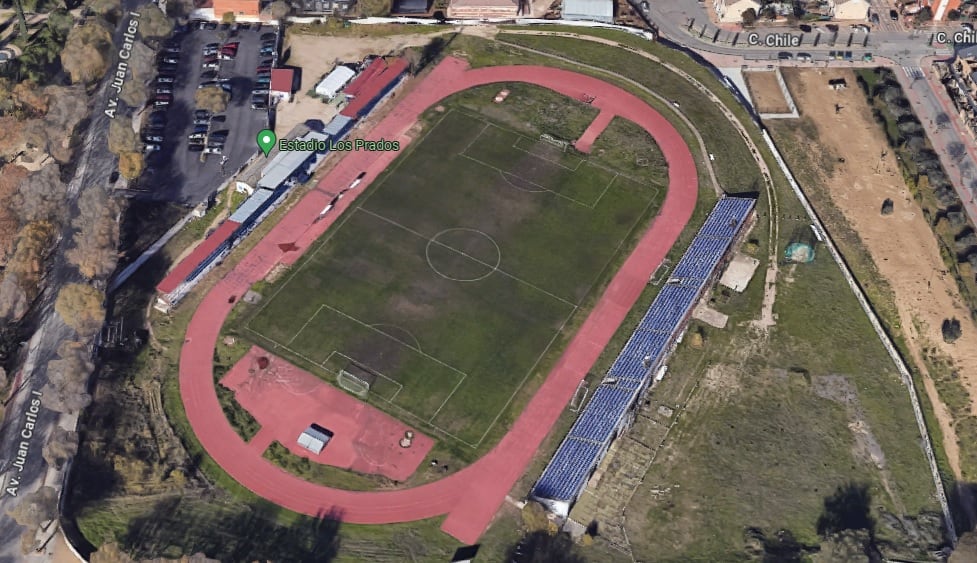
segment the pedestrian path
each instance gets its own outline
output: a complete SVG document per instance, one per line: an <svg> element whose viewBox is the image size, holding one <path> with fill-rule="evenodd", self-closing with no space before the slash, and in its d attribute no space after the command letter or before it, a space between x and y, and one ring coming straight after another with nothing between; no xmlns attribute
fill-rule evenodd
<svg viewBox="0 0 977 563"><path fill-rule="evenodd" d="M920 67L912 66L903 66L902 68L907 77L914 80L920 80L925 78L923 71Z"/></svg>

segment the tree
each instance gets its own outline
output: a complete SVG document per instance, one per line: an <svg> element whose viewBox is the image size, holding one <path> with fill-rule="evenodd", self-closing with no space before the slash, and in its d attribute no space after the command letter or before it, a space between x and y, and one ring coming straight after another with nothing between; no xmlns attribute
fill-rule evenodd
<svg viewBox="0 0 977 563"><path fill-rule="evenodd" d="M113 45L111 33L104 26L94 22L89 22L89 24L75 27L69 32L61 57L62 66L70 75L73 82L79 84L87 84L101 78L105 73L112 58Z"/></svg>
<svg viewBox="0 0 977 563"><path fill-rule="evenodd" d="M79 442L78 432L70 431L60 427L55 427L47 442L44 446L42 452L43 459L51 466L60 470L65 462L77 454Z"/></svg>
<svg viewBox="0 0 977 563"><path fill-rule="evenodd" d="M103 294L88 284L72 283L64 286L59 293L55 303L55 309L67 325L73 329L83 338L87 338L96 334L103 324L105 313L103 305Z"/></svg>
<svg viewBox="0 0 977 563"><path fill-rule="evenodd" d="M891 215L894 210L894 203L892 199L887 198L882 202L881 213L883 215Z"/></svg>
<svg viewBox="0 0 977 563"><path fill-rule="evenodd" d="M745 26L753 26L757 19L757 13L755 9L751 7L746 10L741 14L742 22Z"/></svg>
<svg viewBox="0 0 977 563"><path fill-rule="evenodd" d="M56 231L54 224L48 221L32 221L24 226L18 234L14 252L8 261L5 272L5 276L14 275L18 284L23 291L25 300L30 301L36 297L45 268L45 260L50 252Z"/></svg>
<svg viewBox="0 0 977 563"><path fill-rule="evenodd" d="M951 119L947 113L943 112L939 112L935 117L935 122L938 128L940 129L944 128L950 124Z"/></svg>
<svg viewBox="0 0 977 563"><path fill-rule="evenodd" d="M125 81L119 97L132 107L141 107L147 102L148 97L146 84L151 80L155 73L154 64L154 51L141 41L135 41L128 61L131 78Z"/></svg>
<svg viewBox="0 0 977 563"><path fill-rule="evenodd" d="M24 496L14 507L8 510L7 514L19 524L35 531L43 524L57 517L57 505L58 497L57 492L53 487L44 486L34 492Z"/></svg>
<svg viewBox="0 0 977 563"><path fill-rule="evenodd" d="M21 0L12 0L18 17L19 33L21 38L25 40L29 37L29 32L22 2Z"/></svg>
<svg viewBox="0 0 977 563"><path fill-rule="evenodd" d="M961 335L961 324L959 320L955 318L945 319L942 323L941 329L943 340L947 343L954 343Z"/></svg>
<svg viewBox="0 0 977 563"><path fill-rule="evenodd" d="M134 130L130 119L122 118L110 120L107 140L109 151L117 155L126 152L138 151L141 144L139 138Z"/></svg>
<svg viewBox="0 0 977 563"><path fill-rule="evenodd" d="M0 281L0 319L7 321L8 327L11 322L20 320L28 309L28 299L25 291L21 285L20 279L16 273L8 271L3 276L2 281Z"/></svg>
<svg viewBox="0 0 977 563"><path fill-rule="evenodd" d="M961 19L962 15L960 11L955 9L948 10L947 17L949 21L958 21Z"/></svg>
<svg viewBox="0 0 977 563"><path fill-rule="evenodd" d="M210 86L196 90L195 101L197 107L215 113L223 113L226 109L230 97L229 93L217 86Z"/></svg>
<svg viewBox="0 0 977 563"><path fill-rule="evenodd" d="M87 5L91 10L97 14L104 16L118 14L121 10L121 0L93 0Z"/></svg>
<svg viewBox="0 0 977 563"><path fill-rule="evenodd" d="M29 120L24 128L24 139L38 150L48 154L62 164L71 161L73 134L79 122L90 113L87 103L88 99L83 86L49 86L44 89L47 96L52 100L44 119Z"/></svg>
<svg viewBox="0 0 977 563"><path fill-rule="evenodd" d="M142 153L138 152L125 152L119 155L119 171L122 176L129 180L133 180L139 177L144 167L145 163Z"/></svg>
<svg viewBox="0 0 977 563"><path fill-rule="evenodd" d="M933 17L932 9L928 6L924 6L915 16L915 21L918 23L924 23L932 21Z"/></svg>
<svg viewBox="0 0 977 563"><path fill-rule="evenodd" d="M170 35L173 29L173 22L153 3L147 3L137 11L140 15L139 22L139 32L141 36L145 38L156 39L164 38Z"/></svg>
<svg viewBox="0 0 977 563"><path fill-rule="evenodd" d="M114 271L118 256L119 225L117 220L120 211L118 205L105 190L99 187L91 187L83 192L78 202L80 212L73 222L76 231L73 238L74 246L66 252L67 259L78 267L81 274L89 279L105 279Z"/></svg>
<svg viewBox="0 0 977 563"><path fill-rule="evenodd" d="M83 342L65 341L58 348L58 358L48 362L47 367L48 382L42 389L41 403L49 409L64 413L74 413L88 406L91 401L91 397L86 391L88 379L94 368L88 348Z"/></svg>
<svg viewBox="0 0 977 563"><path fill-rule="evenodd" d="M528 563L585 563L586 559L579 553L568 533L551 534L545 531L535 531L525 535L517 545L510 547L505 561L518 561Z"/></svg>
<svg viewBox="0 0 977 563"><path fill-rule="evenodd" d="M0 266L4 265L13 250L14 241L19 229L20 222L12 205L0 205ZM20 166L12 164L0 167L0 201L7 202L12 201L20 184L29 174L28 170Z"/></svg>
<svg viewBox="0 0 977 563"><path fill-rule="evenodd" d="M64 204L67 194L66 186L60 179L60 165L51 163L32 174L20 183L12 202L18 216L24 223L39 221L48 221L59 224L65 213Z"/></svg>
<svg viewBox="0 0 977 563"><path fill-rule="evenodd" d="M232 12L225 12L221 18L222 23L232 24L236 22L236 15Z"/></svg>
<svg viewBox="0 0 977 563"><path fill-rule="evenodd" d="M291 13L292 9L290 4L282 0L276 0L268 5L261 11L261 15L273 20L280 21L286 17Z"/></svg>
<svg viewBox="0 0 977 563"><path fill-rule="evenodd" d="M947 145L947 153L954 161L958 162L963 159L966 155L967 151L966 146L962 143L958 141L953 141Z"/></svg>
<svg viewBox="0 0 977 563"><path fill-rule="evenodd" d="M949 563L964 563L977 560L977 532L973 531L968 531L960 536L959 541L948 560Z"/></svg>

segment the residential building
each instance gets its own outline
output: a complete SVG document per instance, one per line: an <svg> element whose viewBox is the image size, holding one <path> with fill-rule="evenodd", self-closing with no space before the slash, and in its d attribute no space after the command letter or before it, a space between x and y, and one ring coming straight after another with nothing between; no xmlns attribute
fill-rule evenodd
<svg viewBox="0 0 977 563"><path fill-rule="evenodd" d="M746 11L752 8L758 15L761 8L761 4L755 0L714 0L714 8L718 18L723 23L742 23L742 14Z"/></svg>

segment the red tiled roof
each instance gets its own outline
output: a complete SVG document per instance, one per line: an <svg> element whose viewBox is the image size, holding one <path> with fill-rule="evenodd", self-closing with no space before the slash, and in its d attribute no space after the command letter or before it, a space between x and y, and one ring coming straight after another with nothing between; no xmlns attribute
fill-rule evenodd
<svg viewBox="0 0 977 563"><path fill-rule="evenodd" d="M388 86L408 69L408 62L404 59L398 58L381 73L377 75L368 83L363 88L362 92L347 105L340 113L341 115L353 118L357 118L364 107L372 103L382 90Z"/></svg>
<svg viewBox="0 0 977 563"><path fill-rule="evenodd" d="M213 6L215 17L219 19L226 13L231 13L244 16L255 17L259 16L260 9L259 0L214 0Z"/></svg>
<svg viewBox="0 0 977 563"><path fill-rule="evenodd" d="M168 294L177 288L191 273L199 265L221 244L227 240L240 225L234 221L227 220L222 224L195 249L172 269L170 273L158 284L156 289L161 293Z"/></svg>
<svg viewBox="0 0 977 563"><path fill-rule="evenodd" d="M270 91L292 93L293 81L293 77L294 73L293 69L272 69L271 74L270 87Z"/></svg>
<svg viewBox="0 0 977 563"><path fill-rule="evenodd" d="M371 64L344 89L343 93L348 96L356 96L359 92L373 77L386 68L386 61L382 58L376 58Z"/></svg>

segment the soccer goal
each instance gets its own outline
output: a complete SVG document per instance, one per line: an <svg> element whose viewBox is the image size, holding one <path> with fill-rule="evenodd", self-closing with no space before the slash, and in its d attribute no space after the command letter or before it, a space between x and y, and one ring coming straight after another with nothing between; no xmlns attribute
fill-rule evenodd
<svg viewBox="0 0 977 563"><path fill-rule="evenodd" d="M570 144L568 141L558 139L549 134L544 133L540 135L540 141L550 144L559 148L565 153Z"/></svg>
<svg viewBox="0 0 977 563"><path fill-rule="evenodd" d="M368 394L377 377L374 373L354 363L349 363L347 366L340 370L337 376L337 384L343 389L361 398L365 398Z"/></svg>

